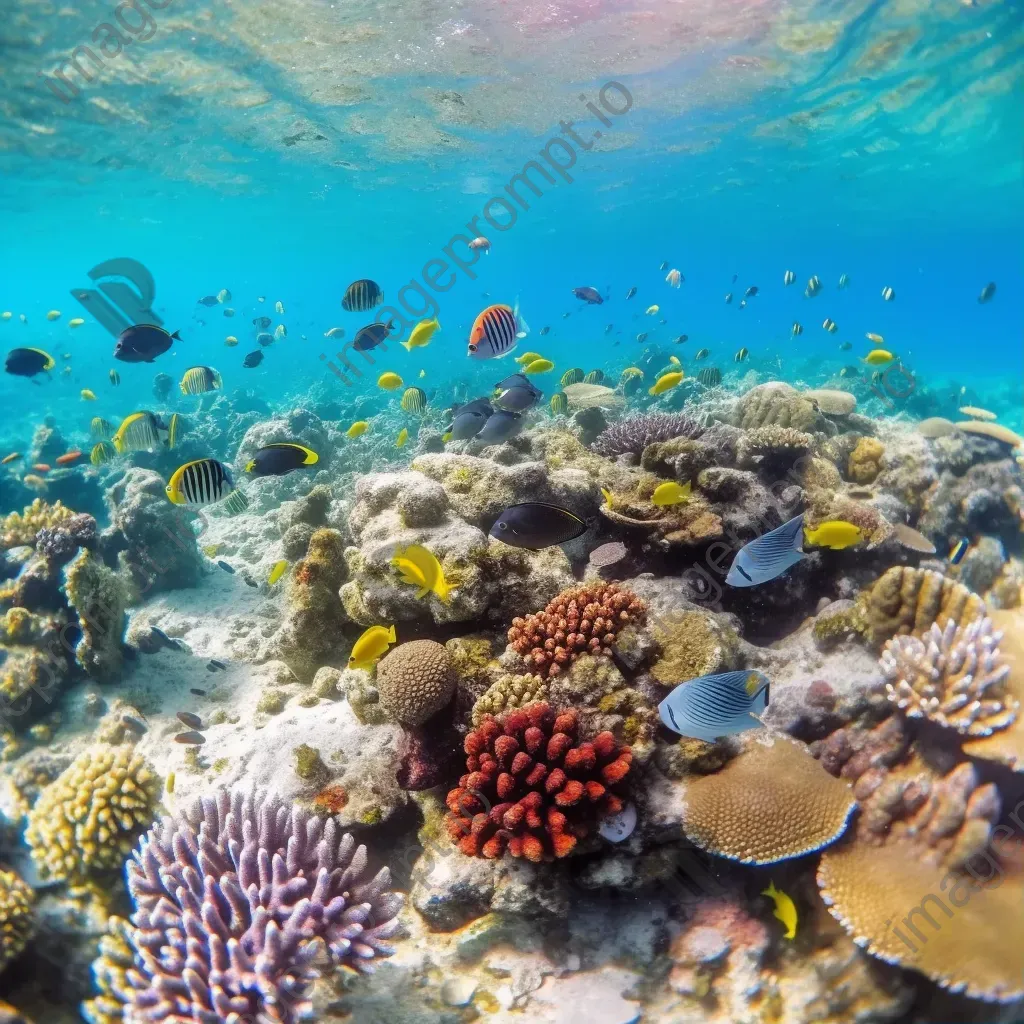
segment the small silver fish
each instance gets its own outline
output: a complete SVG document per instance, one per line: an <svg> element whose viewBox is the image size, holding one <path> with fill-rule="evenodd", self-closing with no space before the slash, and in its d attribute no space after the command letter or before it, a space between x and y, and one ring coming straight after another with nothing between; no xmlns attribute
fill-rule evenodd
<svg viewBox="0 0 1024 1024"><path fill-rule="evenodd" d="M749 587L764 583L776 578L805 557L802 547L803 527L803 512L778 528L744 545L737 554L726 577L726 584L735 587Z"/></svg>

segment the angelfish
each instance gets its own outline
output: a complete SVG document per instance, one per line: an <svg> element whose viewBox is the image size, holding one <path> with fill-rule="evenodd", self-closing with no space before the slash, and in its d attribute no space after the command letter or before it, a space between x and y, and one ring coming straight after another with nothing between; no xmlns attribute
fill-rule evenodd
<svg viewBox="0 0 1024 1024"><path fill-rule="evenodd" d="M737 554L726 577L726 584L736 587L750 587L773 580L805 557L802 545L803 512L778 528L744 545Z"/></svg>

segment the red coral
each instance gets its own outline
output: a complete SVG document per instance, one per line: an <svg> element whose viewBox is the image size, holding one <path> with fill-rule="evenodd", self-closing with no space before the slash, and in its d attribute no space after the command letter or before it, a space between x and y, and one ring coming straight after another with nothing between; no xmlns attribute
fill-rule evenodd
<svg viewBox="0 0 1024 1024"><path fill-rule="evenodd" d="M508 634L509 643L525 659L531 671L544 677L556 676L584 653L610 655L619 631L627 624L642 618L646 610L644 603L633 593L612 583L597 582L568 589L557 596L542 611L514 619Z"/></svg>
<svg viewBox="0 0 1024 1024"><path fill-rule="evenodd" d="M579 741L576 711L557 712L544 702L506 713L499 720L489 716L464 740L467 773L460 778L458 787L448 792L446 824L449 835L465 855L498 858L506 852L536 862L567 856L601 817L623 809L622 786L631 769L632 756L629 746L621 746L610 732L604 732L589 741Z"/></svg>

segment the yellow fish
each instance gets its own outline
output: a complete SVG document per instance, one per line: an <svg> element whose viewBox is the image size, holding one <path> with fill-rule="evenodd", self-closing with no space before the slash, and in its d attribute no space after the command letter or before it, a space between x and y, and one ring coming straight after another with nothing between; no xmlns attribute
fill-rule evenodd
<svg viewBox="0 0 1024 1024"><path fill-rule="evenodd" d="M46 319L49 321L54 321L60 318L61 314L59 310L54 309L49 311L46 315Z"/></svg>
<svg viewBox="0 0 1024 1024"><path fill-rule="evenodd" d="M895 358L891 352L883 349L876 349L868 354L863 361L868 364L873 366L889 364Z"/></svg>
<svg viewBox="0 0 1024 1024"><path fill-rule="evenodd" d="M387 391L392 391L404 386L404 381L398 374L390 371L385 371L378 379L377 383L379 387Z"/></svg>
<svg viewBox="0 0 1024 1024"><path fill-rule="evenodd" d="M775 887L771 881L768 888L760 894L770 897L774 903L773 916L779 920L786 928L784 938L792 940L796 935L798 919L796 908L791 898L786 894Z"/></svg>
<svg viewBox="0 0 1024 1024"><path fill-rule="evenodd" d="M0 315L0 320L6 321L11 319L13 314L9 311L3 311Z"/></svg>
<svg viewBox="0 0 1024 1024"><path fill-rule="evenodd" d="M652 494L651 503L657 506L667 506L687 502L691 495L691 482L687 481L684 485L673 482L665 482L659 485Z"/></svg>
<svg viewBox="0 0 1024 1024"><path fill-rule="evenodd" d="M429 592L433 592L446 604L449 600L449 593L454 588L446 580L441 566L437 558L428 550L420 545L411 545L405 549L397 551L390 564L401 573L403 582L418 587L417 599L422 598Z"/></svg>
<svg viewBox="0 0 1024 1024"><path fill-rule="evenodd" d="M866 334L866 338L876 346L880 346L884 344L884 337L876 333L868 332Z"/></svg>
<svg viewBox="0 0 1024 1024"><path fill-rule="evenodd" d="M656 396L664 393L675 387L684 379L684 374L682 370L665 374L659 378L652 387L648 389L650 395Z"/></svg>
<svg viewBox="0 0 1024 1024"><path fill-rule="evenodd" d="M282 301L278 300L275 304L275 311L279 314L285 313L285 308Z"/></svg>
<svg viewBox="0 0 1024 1024"><path fill-rule="evenodd" d="M399 433L396 442L396 447L401 448L407 443L409 435L408 429L403 427Z"/></svg>
<svg viewBox="0 0 1024 1024"><path fill-rule="evenodd" d="M88 401L96 401L96 396L92 390L88 389L82 389L80 393L82 399Z"/></svg>
<svg viewBox="0 0 1024 1024"><path fill-rule="evenodd" d="M348 659L348 668L357 668L369 671L375 666L377 662L387 651L390 645L396 643L396 631L394 625L387 627L377 625L367 628L357 640Z"/></svg>
<svg viewBox="0 0 1024 1024"><path fill-rule="evenodd" d="M673 355L669 357L669 362L673 365L678 366L682 366L681 361L678 357Z"/></svg>
<svg viewBox="0 0 1024 1024"><path fill-rule="evenodd" d="M607 488L602 487L601 492L609 509L613 508L613 496L611 491Z"/></svg>
<svg viewBox="0 0 1024 1024"><path fill-rule="evenodd" d="M225 339L225 345L229 347L233 347L238 345L238 338L229 334Z"/></svg>
<svg viewBox="0 0 1024 1024"><path fill-rule="evenodd" d="M268 578L268 584L272 586L282 577L287 569L289 564L287 560L279 560L272 568Z"/></svg>
<svg viewBox="0 0 1024 1024"><path fill-rule="evenodd" d="M515 361L521 365L525 366L527 364L535 360L542 358L541 354L531 351L525 353L519 357L515 357Z"/></svg>
<svg viewBox="0 0 1024 1024"><path fill-rule="evenodd" d="M812 530L804 527L805 540L812 545L829 548L835 550L840 550L856 545L862 538L862 532L859 527L849 522L840 520L832 520L821 523L817 528Z"/></svg>
<svg viewBox="0 0 1024 1024"><path fill-rule="evenodd" d="M635 366L631 366L626 368L622 371L621 378L625 380L638 377L642 378L644 375L642 370Z"/></svg>
<svg viewBox="0 0 1024 1024"><path fill-rule="evenodd" d="M660 312L660 307L655 304L648 307L645 311L645 315L655 315Z"/></svg>
<svg viewBox="0 0 1024 1024"><path fill-rule="evenodd" d="M363 420L353 422L346 432L346 436L353 439L362 436L369 428L369 423Z"/></svg>
<svg viewBox="0 0 1024 1024"><path fill-rule="evenodd" d="M407 351L411 351L415 348L427 346L432 337L441 326L437 317L431 319L420 321L413 329L408 340L400 343Z"/></svg>
<svg viewBox="0 0 1024 1024"><path fill-rule="evenodd" d="M550 360L543 358L537 358L524 365L524 373L529 374L537 374L547 372L553 369L555 364Z"/></svg>
<svg viewBox="0 0 1024 1024"><path fill-rule="evenodd" d="M84 325L85 321L83 318L74 318L68 321L68 326L72 328L76 328Z"/></svg>

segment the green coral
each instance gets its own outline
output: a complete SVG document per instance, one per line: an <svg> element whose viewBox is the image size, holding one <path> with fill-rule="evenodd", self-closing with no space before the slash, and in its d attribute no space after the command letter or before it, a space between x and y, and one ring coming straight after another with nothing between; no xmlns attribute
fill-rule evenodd
<svg viewBox="0 0 1024 1024"><path fill-rule="evenodd" d="M322 760L319 750L306 744L301 744L293 750L295 759L295 773L301 779L321 786L325 785L330 776L329 770Z"/></svg>
<svg viewBox="0 0 1024 1024"><path fill-rule="evenodd" d="M509 674L501 677L490 686L475 703L472 712L472 721L474 726L478 726L486 714L498 715L508 710L519 708L546 698L547 692L547 685L544 679L535 675L521 675Z"/></svg>
<svg viewBox="0 0 1024 1024"><path fill-rule="evenodd" d="M0 971L23 951L33 931L33 912L34 892L15 872L0 869Z"/></svg>
<svg viewBox="0 0 1024 1024"><path fill-rule="evenodd" d="M701 611L685 611L663 617L653 624L652 633L661 650L661 655L652 667L651 674L662 684L670 686L704 675L725 670L731 667L735 655L738 639L732 631L719 625L713 617Z"/></svg>
<svg viewBox="0 0 1024 1024"><path fill-rule="evenodd" d="M88 550L82 550L67 567L65 588L69 601L77 613L83 634L75 649L75 660L90 676L100 681L113 681L120 677L123 664L122 643L125 625L125 611L128 601L128 589L117 573L107 567Z"/></svg>
<svg viewBox="0 0 1024 1024"><path fill-rule="evenodd" d="M134 969L134 954L131 939L131 923L122 917L112 916L108 919L107 930L99 942L99 956L93 963L92 972L99 995L82 1004L82 1013L88 1024L123 1024L125 1004L118 994L132 990L128 978L128 972Z"/></svg>

